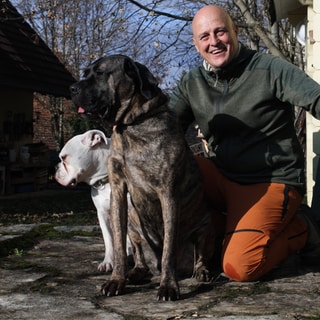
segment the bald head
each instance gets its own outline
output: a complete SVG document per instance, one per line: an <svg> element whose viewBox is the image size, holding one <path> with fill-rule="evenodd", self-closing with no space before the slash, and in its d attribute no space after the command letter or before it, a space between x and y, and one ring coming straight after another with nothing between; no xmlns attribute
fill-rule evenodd
<svg viewBox="0 0 320 320"><path fill-rule="evenodd" d="M226 10L218 6L210 5L208 5L199 10L195 15L192 22L192 31L194 36L196 34L195 33L201 24L203 24L205 20L210 19L217 19L222 21L231 28L234 25L232 20L230 16L226 11Z"/></svg>
<svg viewBox="0 0 320 320"><path fill-rule="evenodd" d="M238 27L233 22L229 14L222 8L218 6L209 5L204 7L197 12L192 22L193 41L197 50L206 61L210 64L213 69L217 67L224 67L235 57L238 51L238 42L237 38L238 32Z"/></svg>

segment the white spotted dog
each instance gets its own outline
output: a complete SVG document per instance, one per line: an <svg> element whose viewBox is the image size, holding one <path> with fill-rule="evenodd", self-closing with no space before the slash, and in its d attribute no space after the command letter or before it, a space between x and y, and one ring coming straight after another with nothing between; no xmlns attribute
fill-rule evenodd
<svg viewBox="0 0 320 320"><path fill-rule="evenodd" d="M61 161L57 166L55 176L56 181L64 186L75 187L79 182L84 182L91 186L91 196L94 204L97 210L97 214L105 245L105 255L104 260L98 265L98 270L108 272L112 271L113 265L113 240L109 214L110 202L110 186L108 178L107 161L109 154L110 139L106 138L105 134L99 130L89 130L83 134L75 136L67 142L60 152L59 157ZM130 251L130 244L127 239L128 254Z"/></svg>

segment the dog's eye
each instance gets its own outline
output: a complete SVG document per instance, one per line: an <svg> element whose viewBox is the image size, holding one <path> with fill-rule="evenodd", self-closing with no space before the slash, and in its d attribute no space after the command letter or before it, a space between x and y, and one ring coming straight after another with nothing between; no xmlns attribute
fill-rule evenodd
<svg viewBox="0 0 320 320"><path fill-rule="evenodd" d="M104 74L104 71L98 70L96 71L96 75L101 76Z"/></svg>
<svg viewBox="0 0 320 320"><path fill-rule="evenodd" d="M88 69L84 70L83 74L83 78L87 78L90 72L90 70L86 70Z"/></svg>

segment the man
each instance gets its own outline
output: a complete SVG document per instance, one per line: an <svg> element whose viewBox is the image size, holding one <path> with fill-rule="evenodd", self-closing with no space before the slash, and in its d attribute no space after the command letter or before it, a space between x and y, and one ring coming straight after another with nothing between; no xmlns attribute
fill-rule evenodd
<svg viewBox="0 0 320 320"><path fill-rule="evenodd" d="M195 120L209 145L208 159L200 158L198 162L203 174L209 199L216 210L226 214L225 231L222 252L222 264L225 275L236 281L255 281L268 272L292 253L300 251L304 252L312 246L319 252L320 237L317 225L306 215L298 216L296 212L300 205L305 191L304 162L303 152L297 139L294 126L292 105L303 107L320 120L320 86L303 72L293 65L280 58L250 50L238 42L238 28L224 9L216 6L204 6L195 16L192 23L193 39L195 47L204 60L202 65L192 70L183 77L173 92L170 102L170 106L180 118L185 129Z"/></svg>

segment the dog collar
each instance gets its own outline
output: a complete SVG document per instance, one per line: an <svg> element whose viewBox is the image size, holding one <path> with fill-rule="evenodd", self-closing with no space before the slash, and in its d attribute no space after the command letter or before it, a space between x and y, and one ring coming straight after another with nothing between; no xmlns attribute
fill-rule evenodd
<svg viewBox="0 0 320 320"><path fill-rule="evenodd" d="M99 180L95 182L92 186L94 188L98 190L103 190L105 186L109 181L109 179L107 175L106 177Z"/></svg>

